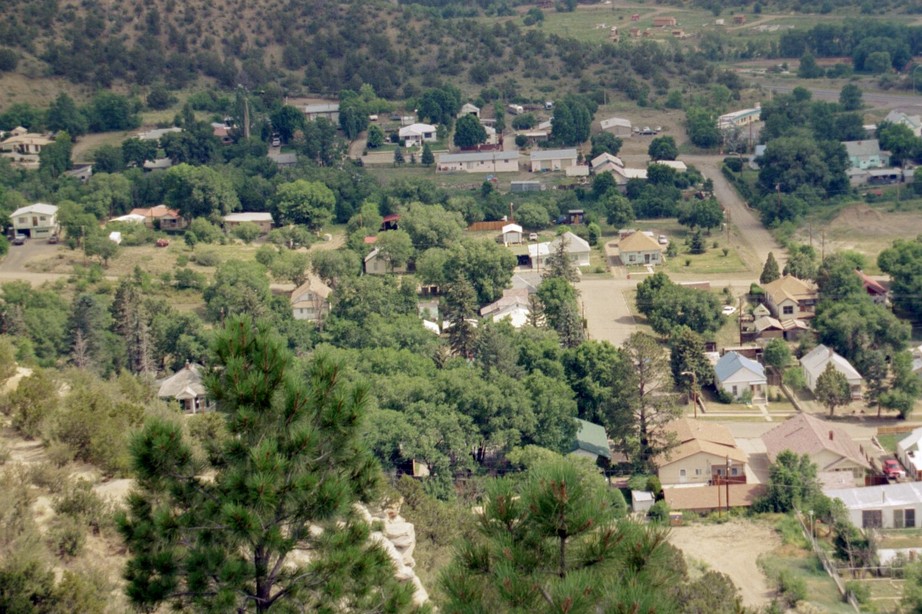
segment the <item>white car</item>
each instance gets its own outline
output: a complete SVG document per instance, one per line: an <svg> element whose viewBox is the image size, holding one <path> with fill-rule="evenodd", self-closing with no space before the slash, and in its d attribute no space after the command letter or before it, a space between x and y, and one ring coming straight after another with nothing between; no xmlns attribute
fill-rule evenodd
<svg viewBox="0 0 922 614"><path fill-rule="evenodd" d="M725 305L722 309L722 314L726 316L729 316L735 313L737 308L735 306L731 305Z"/></svg>
<svg viewBox="0 0 922 614"><path fill-rule="evenodd" d="M659 235L658 238L658 243L661 245L668 245L669 241L666 235Z"/></svg>

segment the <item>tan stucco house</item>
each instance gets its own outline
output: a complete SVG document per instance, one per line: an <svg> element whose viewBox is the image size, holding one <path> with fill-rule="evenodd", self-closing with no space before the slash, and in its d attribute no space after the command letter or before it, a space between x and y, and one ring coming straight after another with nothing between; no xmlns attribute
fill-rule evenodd
<svg viewBox="0 0 922 614"><path fill-rule="evenodd" d="M763 286L766 304L773 316L781 320L794 319L812 319L815 315L815 307L818 300L818 293L815 285L810 282L802 280L790 275L786 275Z"/></svg>
<svg viewBox="0 0 922 614"><path fill-rule="evenodd" d="M626 266L630 265L645 264L661 264L663 261L662 246L652 237L640 231L637 231L620 240L619 245L619 253L622 264Z"/></svg>

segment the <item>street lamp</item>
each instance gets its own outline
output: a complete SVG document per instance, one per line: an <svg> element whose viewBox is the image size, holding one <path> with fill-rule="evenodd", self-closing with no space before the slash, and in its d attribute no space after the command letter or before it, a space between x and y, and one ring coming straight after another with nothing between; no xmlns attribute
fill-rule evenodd
<svg viewBox="0 0 922 614"><path fill-rule="evenodd" d="M679 374L684 375L690 375L692 378L692 399L694 411L694 417L697 418L697 379L695 371L684 371Z"/></svg>

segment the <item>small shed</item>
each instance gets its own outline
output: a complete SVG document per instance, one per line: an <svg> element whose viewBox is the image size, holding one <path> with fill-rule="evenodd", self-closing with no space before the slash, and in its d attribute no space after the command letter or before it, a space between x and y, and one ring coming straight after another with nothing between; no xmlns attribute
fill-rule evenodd
<svg viewBox="0 0 922 614"><path fill-rule="evenodd" d="M580 419L575 419L577 424L577 430L572 449L570 454L590 458L595 460L601 458L607 461L611 459L611 453L606 432L603 426Z"/></svg>
<svg viewBox="0 0 922 614"><path fill-rule="evenodd" d="M647 513L655 502L655 497L653 493L648 491L631 490L631 502L632 510L636 513Z"/></svg>
<svg viewBox="0 0 922 614"><path fill-rule="evenodd" d="M523 229L519 224L511 223L502 227L502 241L505 245L522 243Z"/></svg>

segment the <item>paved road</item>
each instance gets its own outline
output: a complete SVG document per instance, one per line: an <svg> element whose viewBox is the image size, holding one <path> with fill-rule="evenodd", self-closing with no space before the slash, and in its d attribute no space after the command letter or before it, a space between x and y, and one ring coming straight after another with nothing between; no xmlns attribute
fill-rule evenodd
<svg viewBox="0 0 922 614"><path fill-rule="evenodd" d="M776 259L782 268L787 259L786 252L762 224L755 211L749 209L734 188L721 173L722 156L689 155L681 157L683 161L696 167L706 177L713 181L715 196L728 213L731 225L737 230L731 241L739 248L741 258L758 277L769 252L773 252Z"/></svg>

